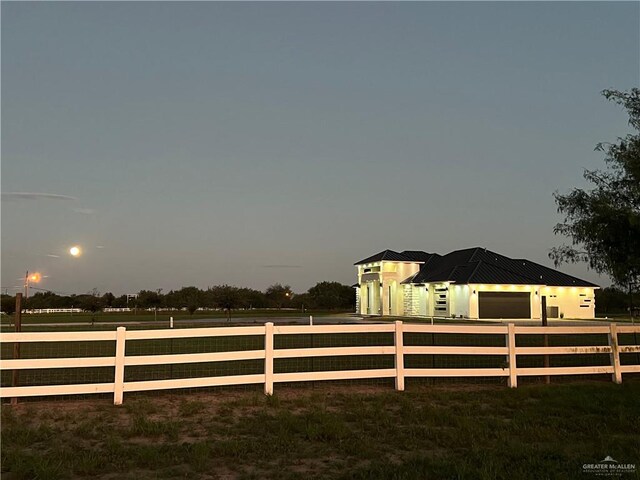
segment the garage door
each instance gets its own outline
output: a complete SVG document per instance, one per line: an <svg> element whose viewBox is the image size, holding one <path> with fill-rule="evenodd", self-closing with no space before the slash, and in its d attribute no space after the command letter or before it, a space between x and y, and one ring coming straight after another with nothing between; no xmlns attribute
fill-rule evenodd
<svg viewBox="0 0 640 480"><path fill-rule="evenodd" d="M531 318L530 309L530 293L526 292L479 292L479 318Z"/></svg>

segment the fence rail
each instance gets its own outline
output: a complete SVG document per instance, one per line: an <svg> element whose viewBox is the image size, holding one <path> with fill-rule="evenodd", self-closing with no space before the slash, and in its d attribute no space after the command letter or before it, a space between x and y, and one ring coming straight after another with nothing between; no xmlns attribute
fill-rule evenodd
<svg viewBox="0 0 640 480"><path fill-rule="evenodd" d="M619 345L619 334L640 334L640 326L617 326L538 327L507 325L496 326L470 325L426 325L397 323L393 324L290 326L275 326L268 322L264 326L146 330L127 330L122 326L111 332L34 332L4 333L0 338L1 344L41 342L115 342L115 356L93 357L4 359L0 365L0 370L59 369L97 367L110 367L114 369L113 382L101 383L4 387L0 391L1 398L102 393L114 393L114 404L121 405L125 392L255 384L263 384L266 395L272 395L274 383L382 378L394 378L396 390L404 390L405 378L430 377L506 377L511 388L517 388L518 377L568 375L611 374L613 383L621 383L623 374L640 373L640 360L633 364L621 364L620 354L640 353L640 344ZM125 381L126 367L236 361L240 360L264 360L264 371L258 374L211 376L154 380ZM127 342L236 336L241 337L256 336L264 338L264 348L216 352L144 355L126 355ZM274 359L373 356L378 355L394 356L394 368L317 371L274 372ZM300 348L274 348L278 336L364 334L393 333L393 345L339 346ZM500 356L505 358L504 366L497 368L406 368L406 358L422 355ZM406 334L452 334L466 336L491 335L504 337L503 346L444 345L406 345ZM591 366L518 367L518 358L536 355L579 355L602 354L609 356L609 365ZM525 346L518 343L521 338L529 335L564 335L576 340L594 334L608 337L604 345Z"/></svg>

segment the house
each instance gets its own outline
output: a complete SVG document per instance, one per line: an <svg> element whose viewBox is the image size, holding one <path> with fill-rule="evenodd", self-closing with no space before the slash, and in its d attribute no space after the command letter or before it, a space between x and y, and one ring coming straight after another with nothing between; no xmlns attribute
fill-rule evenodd
<svg viewBox="0 0 640 480"><path fill-rule="evenodd" d="M420 251L408 251L398 252L386 250L357 262L356 311L364 315L424 316L454 317L476 319L521 318L540 319L542 315L542 296L546 297L547 313L548 318L595 318L594 290L599 286L525 259L513 259L478 246L442 255Z"/></svg>

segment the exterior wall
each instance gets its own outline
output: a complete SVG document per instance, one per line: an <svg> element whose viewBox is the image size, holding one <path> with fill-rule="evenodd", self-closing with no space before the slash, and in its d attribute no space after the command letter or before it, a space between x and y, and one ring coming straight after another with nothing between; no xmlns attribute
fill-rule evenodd
<svg viewBox="0 0 640 480"><path fill-rule="evenodd" d="M469 287L469 319L479 319L478 291L479 291L478 285L470 284Z"/></svg>
<svg viewBox="0 0 640 480"><path fill-rule="evenodd" d="M425 317L434 316L433 300L434 296L434 286L429 284L422 284L418 285L408 285L411 289L411 304L410 309L407 314L409 316L420 316Z"/></svg>
<svg viewBox="0 0 640 480"><path fill-rule="evenodd" d="M359 314L361 313L361 307L360 302L361 304L360 296L361 298L361 292L359 287L356 287L355 290L355 297L356 295L355 304L355 312Z"/></svg>
<svg viewBox="0 0 640 480"><path fill-rule="evenodd" d="M416 315L421 316L428 316L428 302L429 298L428 291L428 285L414 287L415 291L414 295L416 298Z"/></svg>
<svg viewBox="0 0 640 480"><path fill-rule="evenodd" d="M380 264L357 265L359 292L359 309L358 313L362 315L376 315L380 314ZM372 273L368 273L367 270L376 270Z"/></svg>
<svg viewBox="0 0 640 480"><path fill-rule="evenodd" d="M470 310L470 303L469 299L470 293L469 285L449 285L449 311L451 316L468 318Z"/></svg>
<svg viewBox="0 0 640 480"><path fill-rule="evenodd" d="M547 307L557 306L560 314L565 318L590 319L595 317L595 298L594 293L595 289L591 287L542 287L542 294L546 296L547 300Z"/></svg>
<svg viewBox="0 0 640 480"><path fill-rule="evenodd" d="M358 265L358 283L360 287L360 306L359 313L363 315L394 315L401 316L405 315L405 290L401 282L419 271L420 263L389 262L384 261L368 264Z"/></svg>
<svg viewBox="0 0 640 480"><path fill-rule="evenodd" d="M426 316L430 317L434 316L434 301L435 297L434 290L434 285L428 284L426 288Z"/></svg>
<svg viewBox="0 0 640 480"><path fill-rule="evenodd" d="M364 286L361 287L361 307L362 309L361 314L366 315L381 315L380 283L377 281L373 281L371 282L366 282Z"/></svg>
<svg viewBox="0 0 640 480"><path fill-rule="evenodd" d="M419 271L420 263L381 262L382 266L381 270L382 282L383 287L382 292L382 315L404 315L404 286L400 283Z"/></svg>
<svg viewBox="0 0 640 480"><path fill-rule="evenodd" d="M478 292L485 291L499 291L530 292L531 298L531 319L542 319L541 298L544 294L547 299L547 307L557 307L564 318L590 319L595 317L595 308L594 287L548 287L536 285L484 285L470 284L469 289L469 318L478 319ZM456 304L456 312L460 306Z"/></svg>
<svg viewBox="0 0 640 480"><path fill-rule="evenodd" d="M433 296L433 285L425 284L415 285L409 284L404 286L404 316L420 316L422 317L433 316L433 305L431 299ZM428 293L430 289L432 293Z"/></svg>
<svg viewBox="0 0 640 480"><path fill-rule="evenodd" d="M411 309L409 315L414 316L420 316L425 314L421 311L424 310L424 287L420 287L411 285L410 288L412 292L411 303Z"/></svg>
<svg viewBox="0 0 640 480"><path fill-rule="evenodd" d="M414 288L411 284L407 284L403 286L403 314L406 316L411 316L413 308L412 303L413 305L413 296Z"/></svg>

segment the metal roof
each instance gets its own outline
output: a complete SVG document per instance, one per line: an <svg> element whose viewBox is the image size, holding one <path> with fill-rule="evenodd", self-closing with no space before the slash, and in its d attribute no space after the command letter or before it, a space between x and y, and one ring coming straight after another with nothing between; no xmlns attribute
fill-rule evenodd
<svg viewBox="0 0 640 480"><path fill-rule="evenodd" d="M385 250L372 256L355 263L354 265L357 265L371 263L382 261L397 261L402 262L411 261L410 258L400 253L390 250Z"/></svg>
<svg viewBox="0 0 640 480"><path fill-rule="evenodd" d="M457 250L442 256L421 251L404 251L400 253L390 250L386 250L356 263L355 265L384 261L414 262L423 263L418 273L407 279L402 283L413 283L450 282L462 284L474 283L481 284L524 284L533 285L599 287L597 285L525 259L513 259L481 247L474 247L469 249Z"/></svg>

